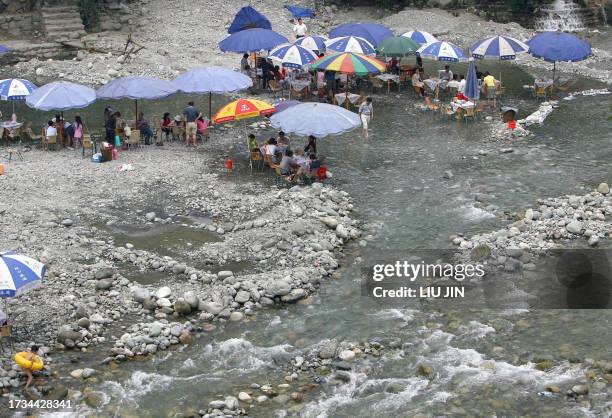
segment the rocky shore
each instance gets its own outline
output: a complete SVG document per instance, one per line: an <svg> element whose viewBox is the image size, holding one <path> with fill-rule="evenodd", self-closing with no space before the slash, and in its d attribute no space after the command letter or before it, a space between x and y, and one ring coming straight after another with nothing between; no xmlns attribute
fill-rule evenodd
<svg viewBox="0 0 612 418"><path fill-rule="evenodd" d="M97 165L70 150L48 153L37 151L26 152L24 161L10 165L0 181L3 198L0 202L0 246L46 262L48 272L43 287L7 301L9 313L24 312L23 320L31 332L14 345L18 352L33 342L43 346L47 366L46 375L54 375L66 367L54 361L55 354L70 350L107 352L105 363L115 363L132 357L153 354L177 344L189 344L194 333L213 329L227 321L248 321L258 308L279 303L291 303L307 297L339 267L338 253L345 243L360 236L359 222L351 217L353 207L347 194L329 185L297 186L287 190L265 185L266 181L237 182L216 172L214 152L194 151L178 145L167 145L121 153L121 160ZM0 390L13 393L20 384L21 372L5 351L1 360ZM159 250L171 248L174 255L161 255L154 250L139 248L150 241L163 243L169 232L177 234L174 246L158 245ZM233 271L222 268L235 262L247 263L243 270ZM120 165L131 163L134 171L119 171ZM144 284L133 281L135 276L146 279ZM206 237L202 243L194 241L201 236Z"/></svg>

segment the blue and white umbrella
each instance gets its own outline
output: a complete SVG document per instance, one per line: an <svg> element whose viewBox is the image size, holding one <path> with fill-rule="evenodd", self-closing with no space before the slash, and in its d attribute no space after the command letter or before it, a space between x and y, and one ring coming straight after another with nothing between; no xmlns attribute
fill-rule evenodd
<svg viewBox="0 0 612 418"><path fill-rule="evenodd" d="M311 35L307 36L297 39L294 43L295 45L299 45L308 49L314 51L323 52L326 48L324 43L328 40L326 37L318 35Z"/></svg>
<svg viewBox="0 0 612 418"><path fill-rule="evenodd" d="M400 36L405 37L412 39L414 41L423 45L439 41L438 39L429 32L421 31L408 31Z"/></svg>
<svg viewBox="0 0 612 418"><path fill-rule="evenodd" d="M331 39L326 42L327 51L346 52L357 53L372 56L376 55L375 47L370 42L364 38L353 36L344 36Z"/></svg>
<svg viewBox="0 0 612 418"><path fill-rule="evenodd" d="M470 58L467 72L466 83L464 94L469 99L473 101L478 101L480 97L480 89L478 83L474 58Z"/></svg>
<svg viewBox="0 0 612 418"><path fill-rule="evenodd" d="M510 60L514 60L518 54L529 52L529 46L526 44L514 38L507 36L500 36L495 36L479 40L471 48L471 52L473 57L481 59L485 58L489 59Z"/></svg>
<svg viewBox="0 0 612 418"><path fill-rule="evenodd" d="M0 81L0 99L3 100L18 101L23 100L33 91L38 87L28 80L22 79L5 79Z"/></svg>
<svg viewBox="0 0 612 418"><path fill-rule="evenodd" d="M453 62L467 61L468 57L463 52L460 47L449 42L438 41L433 43L424 45L417 51L421 57L426 58L433 59L438 61Z"/></svg>
<svg viewBox="0 0 612 418"><path fill-rule="evenodd" d="M0 255L0 297L12 297L17 296L29 290L40 286L46 271L44 264L25 256L16 254L13 252L2 252Z"/></svg>
<svg viewBox="0 0 612 418"><path fill-rule="evenodd" d="M268 57L273 60L281 63L282 67L301 68L318 59L317 55L311 50L299 45L289 44L284 44L277 47L271 51Z"/></svg>

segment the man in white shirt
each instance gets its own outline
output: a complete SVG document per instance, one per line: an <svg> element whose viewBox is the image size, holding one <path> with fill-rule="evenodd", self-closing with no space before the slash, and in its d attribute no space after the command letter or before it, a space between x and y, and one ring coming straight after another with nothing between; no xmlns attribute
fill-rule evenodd
<svg viewBox="0 0 612 418"><path fill-rule="evenodd" d="M54 125L53 121L49 121L45 133L46 137L55 136L57 136L57 130L55 126Z"/></svg>
<svg viewBox="0 0 612 418"><path fill-rule="evenodd" d="M450 81L453 77L453 74L449 67L449 65L445 65L444 70L439 71L439 78L442 80Z"/></svg>
<svg viewBox="0 0 612 418"><path fill-rule="evenodd" d="M460 80L459 87L458 91L463 94L465 94L466 80L464 76L465 75L460 75Z"/></svg>
<svg viewBox="0 0 612 418"><path fill-rule="evenodd" d="M294 33L296 37L296 39L299 39L306 36L308 31L306 26L303 22L303 18L298 18L298 23L294 25L293 30Z"/></svg>

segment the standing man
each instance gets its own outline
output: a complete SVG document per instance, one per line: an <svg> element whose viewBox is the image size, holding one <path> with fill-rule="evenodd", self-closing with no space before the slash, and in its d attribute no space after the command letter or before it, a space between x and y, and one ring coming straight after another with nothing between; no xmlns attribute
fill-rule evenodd
<svg viewBox="0 0 612 418"><path fill-rule="evenodd" d="M192 142L194 148L196 147L197 119L201 117L201 113L198 109L194 107L194 102L190 101L186 107L183 112L186 122L186 137L187 147Z"/></svg>
<svg viewBox="0 0 612 418"><path fill-rule="evenodd" d="M296 37L296 39L299 39L306 36L308 31L307 26L303 23L303 19L302 18L298 18L298 23L294 25L293 30L294 33Z"/></svg>
<svg viewBox="0 0 612 418"><path fill-rule="evenodd" d="M368 137L368 125L373 116L373 112L372 99L371 97L367 97L366 101L361 104L359 108L359 114L361 118L363 127L363 133L365 137Z"/></svg>

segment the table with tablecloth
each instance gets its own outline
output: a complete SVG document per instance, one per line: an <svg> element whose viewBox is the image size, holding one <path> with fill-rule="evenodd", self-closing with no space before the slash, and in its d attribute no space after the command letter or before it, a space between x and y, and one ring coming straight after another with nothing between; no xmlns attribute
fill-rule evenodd
<svg viewBox="0 0 612 418"><path fill-rule="evenodd" d="M435 91L437 87L438 88L443 90L447 87L448 83L448 80L434 78L430 78L423 81L431 91Z"/></svg>
<svg viewBox="0 0 612 418"><path fill-rule="evenodd" d="M311 81L307 79L293 79L295 80L290 80L290 85L293 90L297 91L301 91L304 89L309 87L311 83Z"/></svg>
<svg viewBox="0 0 612 418"><path fill-rule="evenodd" d="M337 104L341 106L347 99L351 104L355 104L360 98L361 97L359 94L349 93L338 93L340 94L335 94L335 99L337 103Z"/></svg>
<svg viewBox="0 0 612 418"><path fill-rule="evenodd" d="M453 101L450 103L451 109L455 112L459 110L463 110L472 109L475 107L475 103L471 101L467 101L459 100L457 101Z"/></svg>
<svg viewBox="0 0 612 418"><path fill-rule="evenodd" d="M384 74L380 74L376 76L376 78L382 80L382 81L387 83L387 88L388 94L390 91L390 86L391 82L397 83L399 92L400 87L399 83L400 79L399 75L386 73Z"/></svg>

